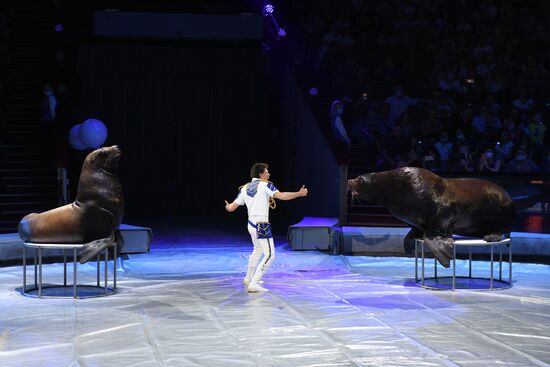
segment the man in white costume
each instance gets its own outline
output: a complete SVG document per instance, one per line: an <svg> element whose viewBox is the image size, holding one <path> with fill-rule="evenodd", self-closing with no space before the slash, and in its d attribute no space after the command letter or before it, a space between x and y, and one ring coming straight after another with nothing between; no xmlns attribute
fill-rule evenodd
<svg viewBox="0 0 550 367"><path fill-rule="evenodd" d="M233 212L241 205L246 205L248 212L248 230L251 236L254 248L248 263L247 273L243 281L248 292L266 292L269 290L259 285L260 281L273 261L275 256L275 249L269 221L269 208L274 208L275 204L274 199L289 200L307 196L308 190L304 185L298 192L280 192L272 183L268 181L270 174L268 170L268 165L264 163L255 163L251 169L251 175L252 181L241 187L238 195L234 202L229 203L225 200L225 209L229 212ZM263 252L263 258L260 260Z"/></svg>

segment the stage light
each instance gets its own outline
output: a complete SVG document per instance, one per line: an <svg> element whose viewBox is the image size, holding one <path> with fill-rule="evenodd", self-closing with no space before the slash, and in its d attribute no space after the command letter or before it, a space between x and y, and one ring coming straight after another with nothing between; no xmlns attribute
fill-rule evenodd
<svg viewBox="0 0 550 367"><path fill-rule="evenodd" d="M272 15L274 11L274 6L270 4L266 4L263 9L264 10L264 14L265 16L270 15Z"/></svg>
<svg viewBox="0 0 550 367"><path fill-rule="evenodd" d="M56 24L54 28L55 31L58 32L62 32L63 30L63 25L61 24Z"/></svg>
<svg viewBox="0 0 550 367"><path fill-rule="evenodd" d="M314 87L313 87L309 90L309 94L312 96L316 96L318 94L318 90Z"/></svg>

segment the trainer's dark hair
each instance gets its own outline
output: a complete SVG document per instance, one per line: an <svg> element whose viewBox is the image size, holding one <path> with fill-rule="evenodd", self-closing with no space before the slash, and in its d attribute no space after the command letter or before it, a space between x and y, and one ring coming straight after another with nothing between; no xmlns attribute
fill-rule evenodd
<svg viewBox="0 0 550 367"><path fill-rule="evenodd" d="M250 172L251 178L259 178L262 173L268 168L268 164L264 163L255 163L251 168Z"/></svg>

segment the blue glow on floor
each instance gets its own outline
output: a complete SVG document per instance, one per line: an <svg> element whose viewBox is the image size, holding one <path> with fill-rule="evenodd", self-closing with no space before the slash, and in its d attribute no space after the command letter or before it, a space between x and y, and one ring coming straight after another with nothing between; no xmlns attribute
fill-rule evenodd
<svg viewBox="0 0 550 367"><path fill-rule="evenodd" d="M406 258L333 256L315 251L295 252L279 240L276 261L265 278L265 285L272 291L267 294L246 294L241 282L251 247L246 236L214 231L203 233L198 231L184 235L160 234L150 253L129 256L118 274L120 293L106 298L82 300L40 300L23 297L14 290L21 284L21 267L0 268L0 366L292 366L517 366L546 365L550 364L550 266L534 264L514 264L514 288L493 292L457 291L431 291L414 285L414 259ZM80 267L82 282L94 282L96 271L94 263ZM51 280L62 278L62 265L53 264L45 266L45 275ZM488 262L475 261L475 275L488 274ZM467 273L467 261L458 261L458 271ZM449 275L449 270L440 268L439 275Z"/></svg>

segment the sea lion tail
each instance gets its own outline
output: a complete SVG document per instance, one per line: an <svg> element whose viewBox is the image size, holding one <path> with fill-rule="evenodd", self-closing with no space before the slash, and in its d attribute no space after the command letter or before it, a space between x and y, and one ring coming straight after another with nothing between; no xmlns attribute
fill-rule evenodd
<svg viewBox="0 0 550 367"><path fill-rule="evenodd" d="M424 237L424 241L428 247L432 252L441 265L446 268L450 268L450 260L453 256L453 241L452 237L435 236L431 237Z"/></svg>
<svg viewBox="0 0 550 367"><path fill-rule="evenodd" d="M80 258L79 263L83 264L87 262L94 257L99 253L105 249L113 245L115 241L115 235L111 234L109 237L96 240L89 242L84 245L83 249L80 254Z"/></svg>
<svg viewBox="0 0 550 367"><path fill-rule="evenodd" d="M30 219L38 213L32 213L25 216L25 217L21 219L18 225L18 232L20 237L24 242L28 242L31 240L32 236L31 226Z"/></svg>

